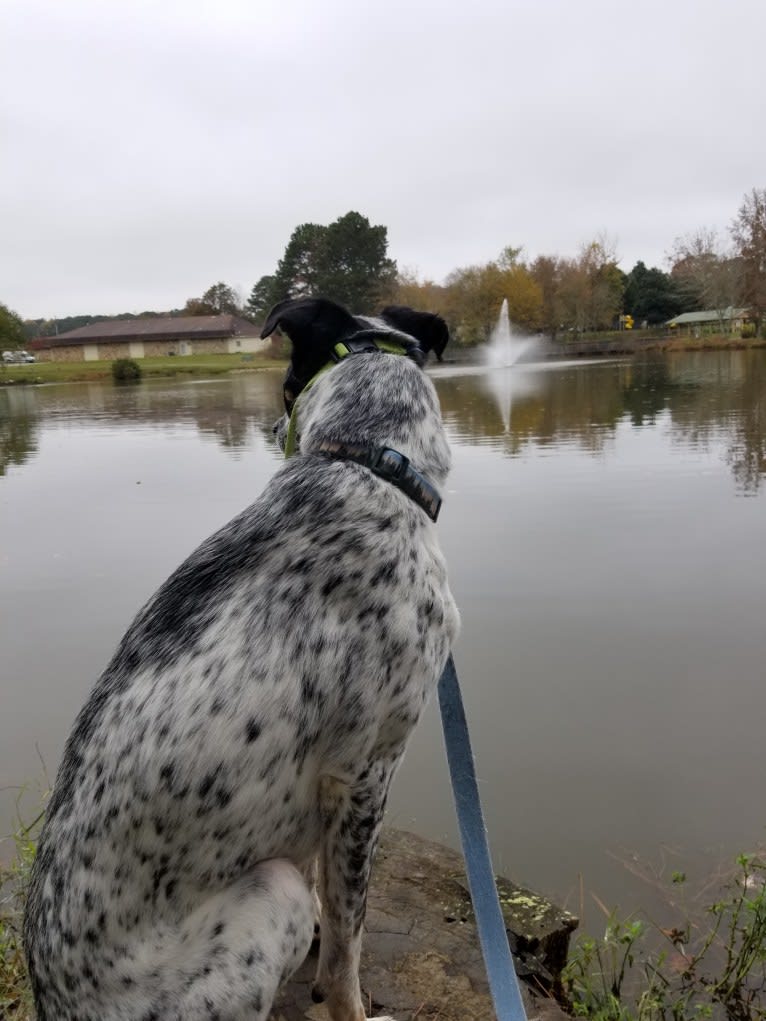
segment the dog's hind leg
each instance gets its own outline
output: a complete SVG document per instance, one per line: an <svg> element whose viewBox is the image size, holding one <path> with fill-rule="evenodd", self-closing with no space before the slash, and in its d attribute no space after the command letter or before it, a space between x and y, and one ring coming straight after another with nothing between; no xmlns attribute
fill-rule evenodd
<svg viewBox="0 0 766 1021"><path fill-rule="evenodd" d="M321 904L318 893L318 858L312 857L308 864L301 868L301 872L311 891L314 910L314 941L318 944L320 932Z"/></svg>
<svg viewBox="0 0 766 1021"><path fill-rule="evenodd" d="M166 943L155 963L155 974L176 975L179 983L179 995L174 1003L165 1005L156 1013L159 1018L176 1017L188 1021L266 1021L278 986L298 968L308 953L312 939L314 917L311 891L297 868L283 859L261 862L250 877L210 897L186 918L171 947Z"/></svg>
<svg viewBox="0 0 766 1021"><path fill-rule="evenodd" d="M314 1000L325 1000L332 1021L365 1021L358 975L363 925L371 867L382 820L388 789L396 762L380 762L373 765L352 786L330 778L324 778L320 786L320 800L323 823L322 847L320 865L322 910L320 951L316 982L312 993ZM394 1021L383 1017L370 1021Z"/></svg>

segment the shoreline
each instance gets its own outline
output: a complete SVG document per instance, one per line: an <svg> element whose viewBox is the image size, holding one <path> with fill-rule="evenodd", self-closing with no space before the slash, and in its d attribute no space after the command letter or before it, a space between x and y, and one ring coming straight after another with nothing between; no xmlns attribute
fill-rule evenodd
<svg viewBox="0 0 766 1021"><path fill-rule="evenodd" d="M257 372L287 366L287 359L264 354L252 355L231 354L227 355L196 355L141 359L137 361L143 373L140 382L152 379L164 379L184 377L202 377ZM29 364L5 364L0 367L0 386L26 386L56 383L103 381L112 381L112 361L68 362L42 361Z"/></svg>
<svg viewBox="0 0 766 1021"><path fill-rule="evenodd" d="M578 341L552 342L543 338L545 360L554 361L585 357L635 356L645 353L665 353L711 351L736 351L766 349L766 338L729 338L718 336L699 338L664 337L633 335L624 332L604 337ZM284 368L288 359L269 355L232 355L196 355L142 359L138 361L142 371L142 381L161 378L198 377L251 373ZM112 380L111 361L73 362L40 361L30 364L12 364L0 366L0 387L42 385L54 383ZM465 364L479 360L484 344L467 347L454 347L444 364Z"/></svg>
<svg viewBox="0 0 766 1021"><path fill-rule="evenodd" d="M424 1021L492 1021L494 1014L461 854L441 845L401 830L384 828L372 873L365 924L360 977L365 998L379 1010ZM497 876L498 890L506 929L529 1019L565 1021L559 1002L565 1002L562 974L568 958L570 937L579 924L576 917L539 895ZM24 891L34 851L31 841L15 875L21 887L13 908L0 902L0 1016L12 1021L34 1021L30 990L21 948L21 919ZM311 987L316 967L316 948L312 950L298 970L279 990L269 1016L276 1021L330 1021L325 1006L312 1004Z"/></svg>

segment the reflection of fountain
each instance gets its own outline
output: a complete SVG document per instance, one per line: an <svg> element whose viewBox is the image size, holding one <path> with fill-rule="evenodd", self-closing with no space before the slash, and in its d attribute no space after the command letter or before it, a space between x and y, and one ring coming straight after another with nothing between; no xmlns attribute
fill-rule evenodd
<svg viewBox="0 0 766 1021"><path fill-rule="evenodd" d="M487 360L490 367L512 367L521 357L533 345L534 339L527 337L520 337L513 329L510 323L507 298L503 300L497 322L491 333L489 346L487 350Z"/></svg>
<svg viewBox="0 0 766 1021"><path fill-rule="evenodd" d="M497 322L491 333L489 346L486 351L487 366L491 369L510 369L535 343L534 338L519 336L513 329L510 323L507 298L503 300ZM505 432L509 432L511 404L514 391L520 390L518 377L514 383L514 374L508 371L499 372L495 371L487 374L487 382L501 414Z"/></svg>

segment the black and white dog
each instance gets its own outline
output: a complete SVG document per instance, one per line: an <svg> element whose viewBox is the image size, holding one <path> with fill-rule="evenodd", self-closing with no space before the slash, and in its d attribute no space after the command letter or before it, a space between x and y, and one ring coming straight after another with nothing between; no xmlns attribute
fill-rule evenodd
<svg viewBox="0 0 766 1021"><path fill-rule="evenodd" d="M429 348L440 354L448 335L440 317L391 307L378 319L360 319L324 299L285 301L271 311L263 335L280 328L293 343L284 399L293 410L295 451L254 504L204 543L164 584L135 619L74 724L51 797L30 886L25 922L25 944L39 1021L258 1021L267 1017L278 985L298 967L310 949L315 923L314 862L319 860L322 929L315 996L325 999L332 1021L362 1021L358 967L368 879L389 786L413 728L442 670L459 624L433 522L434 494L446 479L450 458L435 390L420 366Z"/></svg>

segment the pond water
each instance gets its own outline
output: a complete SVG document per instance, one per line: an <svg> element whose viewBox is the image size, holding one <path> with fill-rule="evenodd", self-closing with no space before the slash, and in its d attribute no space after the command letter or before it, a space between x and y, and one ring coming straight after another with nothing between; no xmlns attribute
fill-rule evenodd
<svg viewBox="0 0 766 1021"><path fill-rule="evenodd" d="M766 608L766 352L682 353L636 361L548 363L498 370L447 366L433 369L454 451L454 465L439 526L464 627L455 655L468 709L496 868L579 911L581 888L626 908L647 899L640 863L702 871L764 838L764 612ZM161 381L123 389L95 383L0 390L0 789L0 833L12 829L16 786L41 782L42 761L51 777L73 718L138 607L196 544L255 498L280 461L269 427L280 411L280 372L261 372L207 381ZM388 822L458 846L437 710L432 705L414 738L391 795Z"/></svg>

